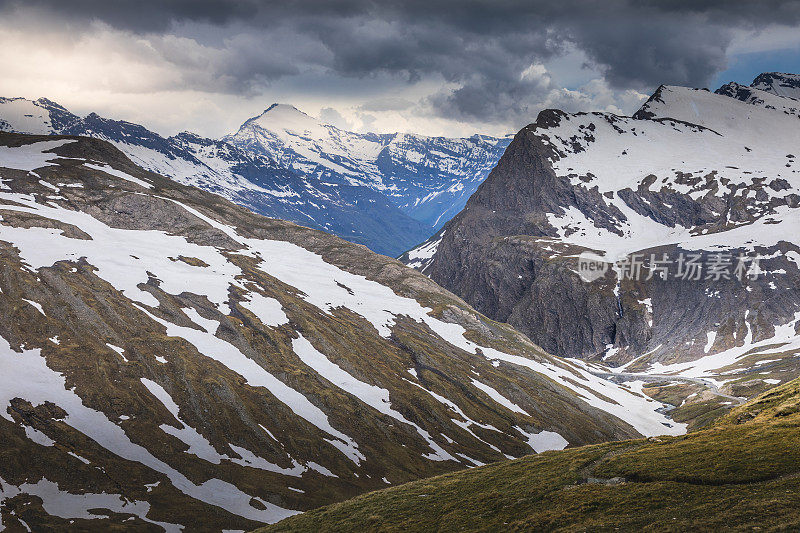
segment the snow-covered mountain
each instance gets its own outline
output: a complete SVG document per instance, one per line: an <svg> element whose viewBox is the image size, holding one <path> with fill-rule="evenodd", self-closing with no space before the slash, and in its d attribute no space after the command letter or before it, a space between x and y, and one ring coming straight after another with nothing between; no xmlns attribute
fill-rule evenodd
<svg viewBox="0 0 800 533"><path fill-rule="evenodd" d="M413 134L362 134L343 130L315 119L289 105L275 103L261 114L245 122L236 133L224 139L237 146L266 156L304 175L313 176L320 172L333 172L354 184L367 186L387 197L405 213L437 230L462 209L469 197L486 177L510 142L509 138L496 138L480 135L464 138L431 137Z"/></svg>
<svg viewBox="0 0 800 533"><path fill-rule="evenodd" d="M394 256L427 238L433 229L405 214L382 194L343 178L335 173L308 175L283 167L268 157L240 149L226 142L210 139L187 133L165 138L137 124L106 119L93 114L81 118L47 99L31 101L20 98L0 98L0 130L20 133L86 135L110 141L143 168L171 178L182 184L193 185L223 196L258 213L287 220L333 233L353 242L366 245L377 252Z"/></svg>
<svg viewBox="0 0 800 533"><path fill-rule="evenodd" d="M396 261L317 230L259 216L218 196L141 169L109 142L91 138L0 133L0 380L0 526L13 530L243 530L367 491L431 475L534 452L641 435L680 434L687 428L665 416L662 403L644 397L636 386L621 386L594 374L584 363L567 361L545 353L509 326L490 321L428 278Z"/></svg>
<svg viewBox="0 0 800 533"><path fill-rule="evenodd" d="M466 201L496 163L510 140L477 135L469 138L454 139L406 134L360 134L341 130L321 122L288 105L273 105L259 116L245 122L237 133L218 141L186 132L167 139L137 124L106 119L94 114L81 118L48 99L0 98L0 131L35 134L86 135L110 141L143 168L223 196L258 213L329 232L393 257L426 239L464 207Z"/></svg>
<svg viewBox="0 0 800 533"><path fill-rule="evenodd" d="M728 83L716 92L662 85L632 118L606 113L541 112L536 122L519 132L494 170L469 201L467 207L430 240L404 256L406 263L415 265L489 317L512 324L551 353L603 362L631 373L680 374L687 379L712 381L732 396L750 396L800 373L800 186L800 101L790 97L798 76L773 73L760 75L751 87ZM598 266L594 272L581 271L580 259Z"/></svg>
<svg viewBox="0 0 800 533"><path fill-rule="evenodd" d="M752 84L753 88L761 90L785 97L800 99L800 75L787 73L763 73L756 77Z"/></svg>

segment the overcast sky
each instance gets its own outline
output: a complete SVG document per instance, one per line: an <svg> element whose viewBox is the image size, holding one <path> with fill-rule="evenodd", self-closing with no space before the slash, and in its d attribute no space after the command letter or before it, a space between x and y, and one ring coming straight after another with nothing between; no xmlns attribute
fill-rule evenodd
<svg viewBox="0 0 800 533"><path fill-rule="evenodd" d="M206 0L0 0L0 96L49 97L81 115L94 111L104 116L138 122L165 135L187 130L214 137L233 131L244 121L275 102L288 103L338 126L361 131L411 131L437 135L502 134L514 132L534 119L541 109L596 110L630 113L661 83L713 88L729 80L749 83L759 71L800 71L800 1L721 2L684 0L637 2L623 0L493 1L410 0L381 2L364 0L242 1Z"/></svg>

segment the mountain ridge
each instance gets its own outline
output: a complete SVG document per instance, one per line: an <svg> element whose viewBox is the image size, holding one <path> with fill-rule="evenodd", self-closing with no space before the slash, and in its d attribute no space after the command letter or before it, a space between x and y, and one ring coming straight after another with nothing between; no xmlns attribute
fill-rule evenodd
<svg viewBox="0 0 800 533"><path fill-rule="evenodd" d="M3 525L41 529L86 528L247 529L382 486L549 449L643 435L684 433L687 425L668 419L663 403L590 373L584 366L548 355L512 328L486 318L424 276L397 261L317 230L260 216L221 197L141 169L110 143L92 138L0 133L0 313L0 365L0 440L6 460L0 466Z"/></svg>
<svg viewBox="0 0 800 533"><path fill-rule="evenodd" d="M500 156L509 140L477 134L467 138L434 137L407 133L354 133L322 122L287 104L274 104L260 114L245 121L238 131L224 139L245 149L268 156L286 166L296 166L309 175L323 168L384 193L408 215L428 224L436 231L460 209Z"/></svg>
<svg viewBox="0 0 800 533"><path fill-rule="evenodd" d="M93 112L83 119L44 99L34 102L18 99L0 99L0 129L22 133L67 134L88 135L111 141L139 164L150 170L166 175L180 183L193 185L221 195L258 213L267 214L338 234L354 242L370 245L378 251L391 255L403 245L423 237L428 231L425 226L402 213L382 196L366 189L332 178L327 182L312 183L288 169L282 168L269 158L245 152L229 144L187 133L165 138L137 124L105 119ZM25 105L25 109L7 109L9 105Z"/></svg>
<svg viewBox="0 0 800 533"><path fill-rule="evenodd" d="M417 244L434 232L433 223L442 223L457 212L503 151L490 138L478 136L468 139L431 138L395 133L396 139L410 139L408 149L386 149L381 152L380 161L370 162L368 170L363 161L345 172L333 162L331 168L307 163L298 167L293 158L281 156L287 147L269 151L257 146L254 153L245 142L238 147L224 140L210 139L188 132L169 137L163 137L137 124L106 119L94 113L82 118L71 113L62 106L44 98L34 101L18 98L0 98L0 130L22 133L88 135L111 141L143 167L170 177L181 183L194 185L221 195L258 213L284 219L333 233L387 255L395 256ZM275 104L248 122L277 111L295 109L289 114L326 132L330 128L287 104ZM455 164L462 153L474 149L485 167L473 174L466 171L470 164ZM402 180L385 187L377 175L382 170L403 174ZM388 142L390 136L344 133L360 142ZM421 159L412 163L403 159L411 152L418 159L429 151L439 166L435 171Z"/></svg>
<svg viewBox="0 0 800 533"><path fill-rule="evenodd" d="M550 353L589 360L599 372L667 373L712 381L722 390L748 398L799 373L796 357L800 305L797 231L800 182L795 156L800 136L795 100L753 88L741 90L730 84L716 92L662 85L632 118L608 113L567 113L555 110L542 111L536 121L519 132L495 168L460 213L433 238L402 257L494 319L511 323ZM719 257L727 263L727 274L690 280L678 279L683 262L696 253L702 269ZM598 278L581 279L576 259L585 256L605 266ZM637 278L623 276L624 260L638 255ZM667 258L666 280L654 275L655 259Z"/></svg>

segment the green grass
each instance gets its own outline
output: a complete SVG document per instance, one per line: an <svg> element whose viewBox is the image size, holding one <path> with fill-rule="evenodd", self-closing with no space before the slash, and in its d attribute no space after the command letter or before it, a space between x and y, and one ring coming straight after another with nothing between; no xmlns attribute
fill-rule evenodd
<svg viewBox="0 0 800 533"><path fill-rule="evenodd" d="M610 443L541 454L449 474L375 492L287 519L262 531L633 531L717 531L721 530L790 531L800 530L800 379L774 389L719 419L714 425L686 436Z"/></svg>

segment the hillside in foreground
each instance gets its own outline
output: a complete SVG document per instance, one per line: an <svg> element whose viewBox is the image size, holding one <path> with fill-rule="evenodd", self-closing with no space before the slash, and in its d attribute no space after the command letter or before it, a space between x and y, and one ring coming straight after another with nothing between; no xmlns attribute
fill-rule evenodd
<svg viewBox="0 0 800 533"><path fill-rule="evenodd" d="M487 319L426 277L392 259L322 232L254 214L224 198L141 169L110 143L93 138L0 134L0 530L63 531L157 530L178 531L247 530L370 491L469 467L553 449L686 431L686 426L667 418L663 403L594 375L580 365L547 354L510 327Z"/></svg>
<svg viewBox="0 0 800 533"><path fill-rule="evenodd" d="M509 531L638 530L656 531L717 530L782 531L800 528L800 449L796 445L800 436L800 379L771 390L727 415L711 428L684 436L611 443L552 452L445 475L363 495L352 500L292 517L262 531Z"/></svg>

